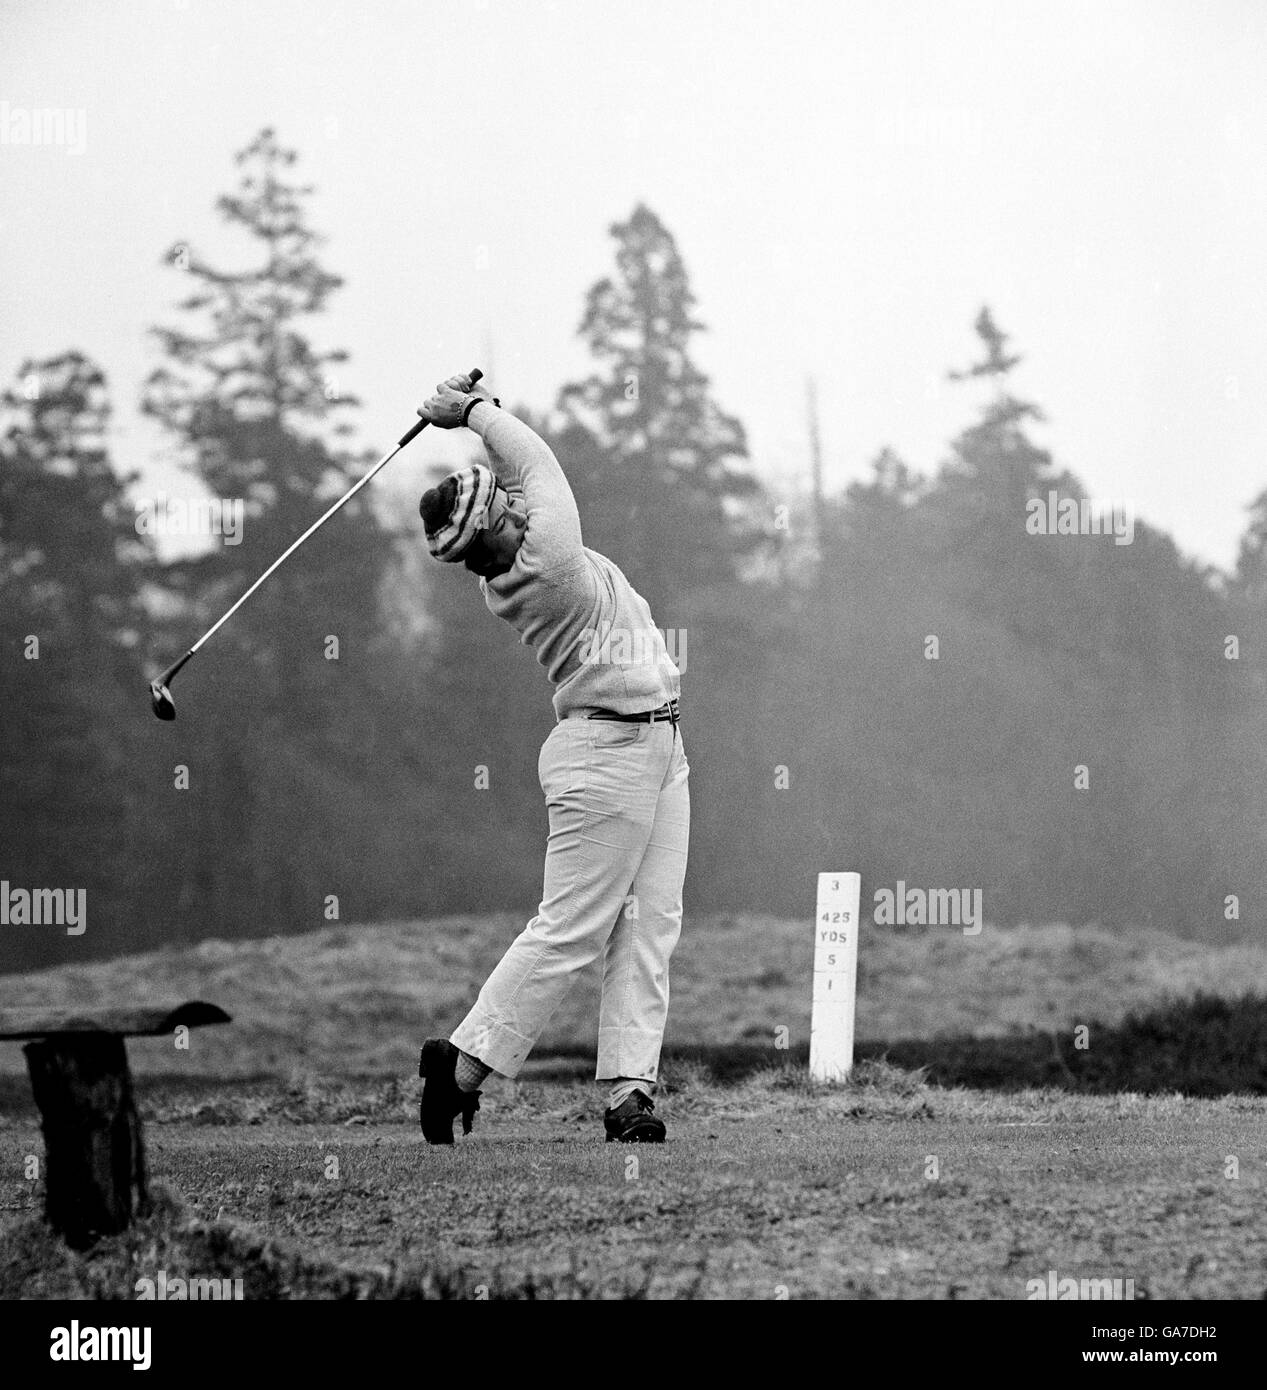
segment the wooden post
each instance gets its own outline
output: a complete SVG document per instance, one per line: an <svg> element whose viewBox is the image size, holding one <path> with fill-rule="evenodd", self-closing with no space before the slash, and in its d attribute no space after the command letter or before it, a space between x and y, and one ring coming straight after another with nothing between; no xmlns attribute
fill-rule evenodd
<svg viewBox="0 0 1267 1390"><path fill-rule="evenodd" d="M86 1249L100 1236L122 1232L145 1207L147 1199L142 1128L136 1112L124 1038L113 1033L77 1033L45 1038L24 1047L35 1100L41 1113L46 1152L46 1219L73 1249Z"/></svg>
<svg viewBox="0 0 1267 1390"><path fill-rule="evenodd" d="M168 1036L176 1029L230 1022L230 1016L216 1005L196 1000L174 1005L96 1007L89 1011L0 1010L0 1040L30 1040L24 1049L45 1140L46 1219L73 1248L86 1249L97 1237L122 1231L148 1206L142 1126L136 1111L124 1039L128 1036Z"/></svg>

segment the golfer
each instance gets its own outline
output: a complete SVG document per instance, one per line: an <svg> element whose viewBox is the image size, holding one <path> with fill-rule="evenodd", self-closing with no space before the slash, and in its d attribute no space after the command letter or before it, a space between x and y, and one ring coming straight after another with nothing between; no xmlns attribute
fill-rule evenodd
<svg viewBox="0 0 1267 1390"><path fill-rule="evenodd" d="M652 1110L669 997L669 961L680 934L689 831L689 770L679 727L680 676L646 603L613 562L583 545L575 498L551 450L529 427L499 407L484 385L457 375L440 384L418 413L440 428L468 427L482 438L488 462L458 470L422 496L420 510L431 555L477 574L487 608L516 629L551 679L556 724L542 746L537 767L550 818L540 907L488 978L471 1010L448 1039L429 1039L421 1049L421 1126L429 1143L452 1144L455 1116L469 1134L484 1080L491 1072L513 1079L581 969L603 957L596 1077L610 1088L604 1122L608 1141L663 1142L666 1128Z"/></svg>

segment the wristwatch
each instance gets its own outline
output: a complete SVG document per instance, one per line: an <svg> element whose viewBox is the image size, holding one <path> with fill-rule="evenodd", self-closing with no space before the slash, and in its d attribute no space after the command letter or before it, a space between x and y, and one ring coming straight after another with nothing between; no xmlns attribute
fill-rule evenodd
<svg viewBox="0 0 1267 1390"><path fill-rule="evenodd" d="M474 395L470 395L465 403L461 413L460 422L463 427L467 426L468 418L475 404L483 402L488 403L500 408L500 399Z"/></svg>

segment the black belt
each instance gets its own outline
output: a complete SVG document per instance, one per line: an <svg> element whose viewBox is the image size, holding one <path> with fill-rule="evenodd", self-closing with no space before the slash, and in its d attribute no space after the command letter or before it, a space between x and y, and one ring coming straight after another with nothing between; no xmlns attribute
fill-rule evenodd
<svg viewBox="0 0 1267 1390"><path fill-rule="evenodd" d="M654 710L630 714L623 714L603 709L597 710L589 715L589 719L636 723L670 722L676 725L680 717L677 698L676 698Z"/></svg>

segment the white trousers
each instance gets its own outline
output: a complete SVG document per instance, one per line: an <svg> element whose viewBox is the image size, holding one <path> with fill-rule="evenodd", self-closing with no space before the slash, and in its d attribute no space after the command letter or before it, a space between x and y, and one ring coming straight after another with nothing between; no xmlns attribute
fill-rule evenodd
<svg viewBox="0 0 1267 1390"><path fill-rule="evenodd" d="M602 954L603 962L596 1077L601 1082L622 1076L656 1080L669 999L669 960L681 932L683 887L689 842L689 768L679 729L667 722L644 724L571 718L558 722L542 746L537 769L550 814L541 906L486 981L473 1008L452 1035L451 1042L505 1077L516 1076L545 1026L582 969Z"/></svg>

